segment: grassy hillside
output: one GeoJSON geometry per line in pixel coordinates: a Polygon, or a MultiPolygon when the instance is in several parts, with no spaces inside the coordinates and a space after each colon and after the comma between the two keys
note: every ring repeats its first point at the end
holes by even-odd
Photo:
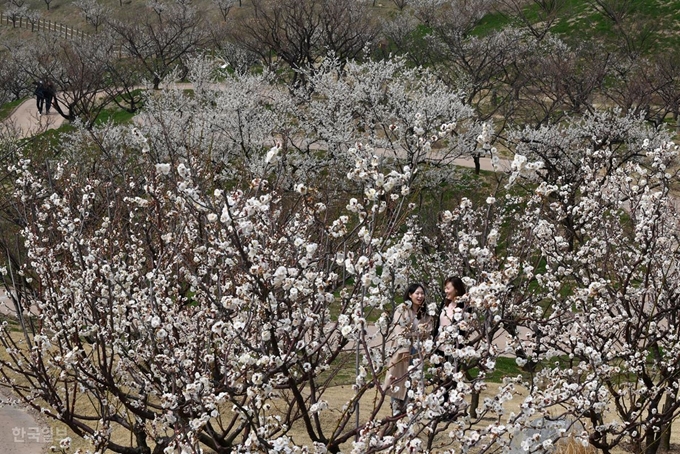
{"type": "MultiPolygon", "coordinates": [[[[605,4],[611,13],[610,17],[603,13],[605,8],[596,5],[595,0],[565,0],[557,12],[557,18],[550,28],[552,32],[575,42],[581,42],[594,39],[607,41],[615,45],[625,36],[630,40],[635,41],[644,52],[662,51],[667,47],[680,45],[680,0],[642,0],[630,2],[620,2],[613,0],[601,0],[599,4],[605,4]]],[[[93,32],[94,28],[86,22],[72,0],[50,0],[49,11],[44,0],[26,0],[25,4],[28,8],[39,12],[44,19],[66,24],[88,32],[93,32]]],[[[127,20],[143,17],[148,14],[147,1],[141,0],[98,0],[100,4],[109,8],[112,17],[127,20]]],[[[483,35],[506,26],[522,24],[520,20],[506,8],[499,7],[495,11],[485,16],[476,27],[474,34],[483,35]]],[[[191,3],[198,9],[204,12],[209,19],[217,22],[223,21],[214,0],[195,0],[191,3]]],[[[376,16],[385,18],[397,14],[397,9],[391,1],[384,1],[375,3],[374,11],[376,16]]],[[[545,18],[536,3],[529,0],[523,11],[524,16],[534,23],[539,23],[545,18]]],[[[248,10],[252,7],[251,0],[242,0],[242,6],[235,6],[230,13],[231,20],[236,21],[248,14],[248,10]]],[[[9,1],[5,0],[5,8],[9,1]]]]}
{"type": "MultiPolygon", "coordinates": [[[[593,0],[564,0],[562,7],[556,13],[557,17],[551,28],[551,32],[575,43],[591,40],[602,40],[612,43],[618,42],[624,33],[634,40],[641,41],[646,52],[663,52],[664,48],[680,44],[680,0],[643,0],[627,2],[619,2],[612,0],[602,0],[599,5],[593,0]],[[605,5],[609,11],[609,15],[604,13],[605,5]]],[[[522,24],[520,20],[506,8],[485,16],[475,29],[475,33],[482,35],[506,26],[522,24]]],[[[529,1],[523,12],[526,18],[533,23],[538,23],[545,19],[537,3],[529,1]]]]}

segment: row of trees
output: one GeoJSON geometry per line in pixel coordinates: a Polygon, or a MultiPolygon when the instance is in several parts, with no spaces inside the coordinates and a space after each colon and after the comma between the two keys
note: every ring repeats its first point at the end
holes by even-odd
{"type": "Polygon", "coordinates": [[[195,91],[169,90],[161,97],[149,95],[137,127],[109,125],[78,129],[64,139],[52,160],[27,160],[28,147],[4,141],[15,197],[4,208],[5,221],[20,225],[25,246],[2,271],[23,309],[24,336],[5,325],[1,339],[9,355],[2,357],[1,380],[25,403],[66,424],[72,432],[90,441],[98,452],[262,452],[491,451],[508,445],[541,417],[568,422],[566,431],[522,442],[529,452],[546,450],[566,436],[608,452],[625,441],[639,452],[655,453],[680,410],[677,394],[679,369],[677,215],[670,193],[678,151],[664,130],[649,126],[643,116],[600,110],[562,125],[508,129],[504,144],[515,156],[509,173],[476,189],[479,199],[439,199],[441,188],[462,187],[463,181],[449,160],[490,144],[492,127],[479,121],[462,93],[452,92],[434,73],[409,67],[403,60],[341,64],[331,60],[305,73],[306,86],[282,92],[266,75],[228,75],[224,89],[215,87],[210,59],[188,63],[195,91]],[[425,281],[433,292],[452,271],[466,276],[469,311],[459,313],[462,332],[418,346],[426,359],[421,372],[417,359],[407,381],[410,399],[407,412],[393,417],[381,385],[391,348],[395,300],[409,281],[425,281]],[[468,412],[468,395],[483,391],[500,355],[514,355],[527,374],[506,379],[497,391],[468,412]],[[355,385],[339,401],[328,398],[337,370],[354,369],[357,357],[355,385]],[[442,347],[456,363],[434,372],[443,359],[435,348],[442,347]],[[510,346],[503,351],[494,340],[506,332],[510,346]],[[366,328],[374,323],[378,332],[373,339],[366,328]],[[451,391],[442,383],[458,383],[451,391]]]}
{"type": "MultiPolygon", "coordinates": [[[[131,22],[120,20],[94,2],[82,0],[77,5],[98,33],[89,42],[39,44],[11,43],[3,45],[13,67],[0,70],[0,88],[6,100],[29,94],[32,81],[52,74],[54,64],[40,62],[46,52],[58,59],[68,77],[58,77],[58,88],[65,94],[79,91],[78,80],[86,78],[82,58],[57,58],[62,54],[84,54],[99,51],[106,52],[93,76],[104,75],[93,83],[129,92],[146,80],[156,89],[160,80],[176,70],[180,78],[186,75],[188,58],[206,52],[240,72],[264,66],[294,86],[308,84],[305,74],[329,54],[342,62],[401,54],[413,65],[430,67],[450,88],[466,92],[466,101],[482,120],[495,118],[497,133],[502,134],[504,124],[527,124],[535,127],[558,122],[567,117],[592,112],[599,106],[615,106],[641,114],[655,125],[678,120],[680,88],[677,78],[678,56],[672,45],[650,54],[661,33],[644,20],[630,2],[592,1],[591,12],[615,32],[589,41],[552,34],[552,29],[569,13],[568,2],[531,2],[530,13],[526,2],[490,1],[470,3],[460,0],[415,0],[405,3],[404,8],[390,16],[379,18],[369,2],[315,0],[272,2],[258,0],[246,7],[237,7],[236,1],[222,1],[214,4],[222,13],[219,20],[208,20],[209,15],[186,2],[155,2],[148,5],[147,13],[131,22]],[[480,35],[475,28],[484,16],[502,11],[509,25],[480,35]]],[[[73,117],[96,117],[98,111],[79,108],[75,99],[73,117]]],[[[138,98],[128,96],[123,100],[130,111],[138,108],[138,98]]],[[[111,95],[100,104],[121,99],[111,95]]]]}

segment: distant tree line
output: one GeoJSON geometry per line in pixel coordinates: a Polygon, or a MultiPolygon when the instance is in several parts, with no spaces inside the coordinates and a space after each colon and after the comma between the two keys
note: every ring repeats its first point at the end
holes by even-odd
{"type": "MultiPolygon", "coordinates": [[[[95,33],[86,42],[62,42],[51,37],[38,37],[34,40],[9,40],[1,45],[5,63],[0,70],[0,99],[7,101],[29,95],[33,81],[50,76],[64,95],[69,119],[81,118],[91,124],[103,107],[115,102],[130,111],[137,111],[140,99],[132,90],[146,81],[158,90],[160,80],[171,74],[180,79],[186,76],[188,58],[204,53],[222,61],[232,71],[246,72],[265,68],[279,75],[279,81],[294,86],[307,85],[306,75],[330,54],[341,62],[404,56],[412,65],[430,68],[452,88],[463,90],[466,103],[474,107],[481,119],[494,119],[497,133],[507,124],[525,124],[534,128],[559,122],[566,117],[591,112],[598,106],[614,106],[641,114],[654,125],[679,121],[680,107],[679,56],[675,46],[654,48],[661,32],[651,19],[640,14],[631,2],[590,1],[590,12],[613,31],[588,41],[552,33],[559,20],[572,14],[567,0],[526,2],[515,0],[470,2],[463,0],[413,0],[394,2],[396,9],[380,8],[369,2],[346,0],[285,0],[279,1],[253,0],[245,5],[235,0],[215,0],[210,9],[198,9],[189,2],[178,0],[148,2],[147,13],[130,21],[118,20],[112,9],[92,0],[80,0],[74,4],[95,33]],[[488,15],[503,16],[506,25],[480,33],[479,25],[488,15]],[[97,90],[108,94],[94,100],[97,90]]],[[[22,0],[13,0],[6,5],[6,13],[31,16],[22,0]]]]}

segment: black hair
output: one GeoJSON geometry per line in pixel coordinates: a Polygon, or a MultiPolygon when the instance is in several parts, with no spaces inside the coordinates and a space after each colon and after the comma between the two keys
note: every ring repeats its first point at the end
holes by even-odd
{"type": "MultiPolygon", "coordinates": [[[[454,276],[450,276],[445,279],[444,284],[444,288],[447,283],[451,283],[456,291],[456,297],[461,297],[467,293],[466,288],[461,278],[454,276]]],[[[439,331],[440,320],[439,316],[445,308],[450,302],[446,297],[444,297],[439,307],[438,316],[435,317],[433,325],[433,335],[436,340],[439,331]]],[[[460,300],[456,306],[463,309],[463,304],[460,300]]]]}
{"type": "MultiPolygon", "coordinates": [[[[404,294],[404,302],[411,301],[410,296],[418,290],[418,288],[422,288],[424,293],[427,293],[424,285],[420,283],[416,282],[417,283],[411,283],[407,288],[404,294]]],[[[427,305],[424,301],[419,308],[416,315],[419,320],[427,314],[427,305]]]]}
{"type": "Polygon", "coordinates": [[[452,284],[456,291],[457,297],[460,297],[466,294],[466,289],[464,284],[461,278],[452,276],[447,278],[444,282],[444,286],[448,283],[452,284]]]}

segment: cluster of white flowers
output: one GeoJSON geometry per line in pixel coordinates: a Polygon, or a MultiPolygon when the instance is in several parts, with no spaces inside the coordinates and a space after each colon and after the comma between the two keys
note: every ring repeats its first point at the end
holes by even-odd
{"type": "Polygon", "coordinates": [[[544,165],[542,161],[528,162],[527,157],[516,153],[511,164],[511,173],[506,186],[511,186],[516,182],[518,178],[525,178],[531,180],[535,180],[537,176],[536,172],[543,168],[544,165]]]}
{"type": "Polygon", "coordinates": [[[274,164],[280,157],[279,155],[282,148],[282,144],[281,142],[277,142],[273,147],[271,147],[267,154],[265,158],[265,163],[270,164],[274,164]]]}

